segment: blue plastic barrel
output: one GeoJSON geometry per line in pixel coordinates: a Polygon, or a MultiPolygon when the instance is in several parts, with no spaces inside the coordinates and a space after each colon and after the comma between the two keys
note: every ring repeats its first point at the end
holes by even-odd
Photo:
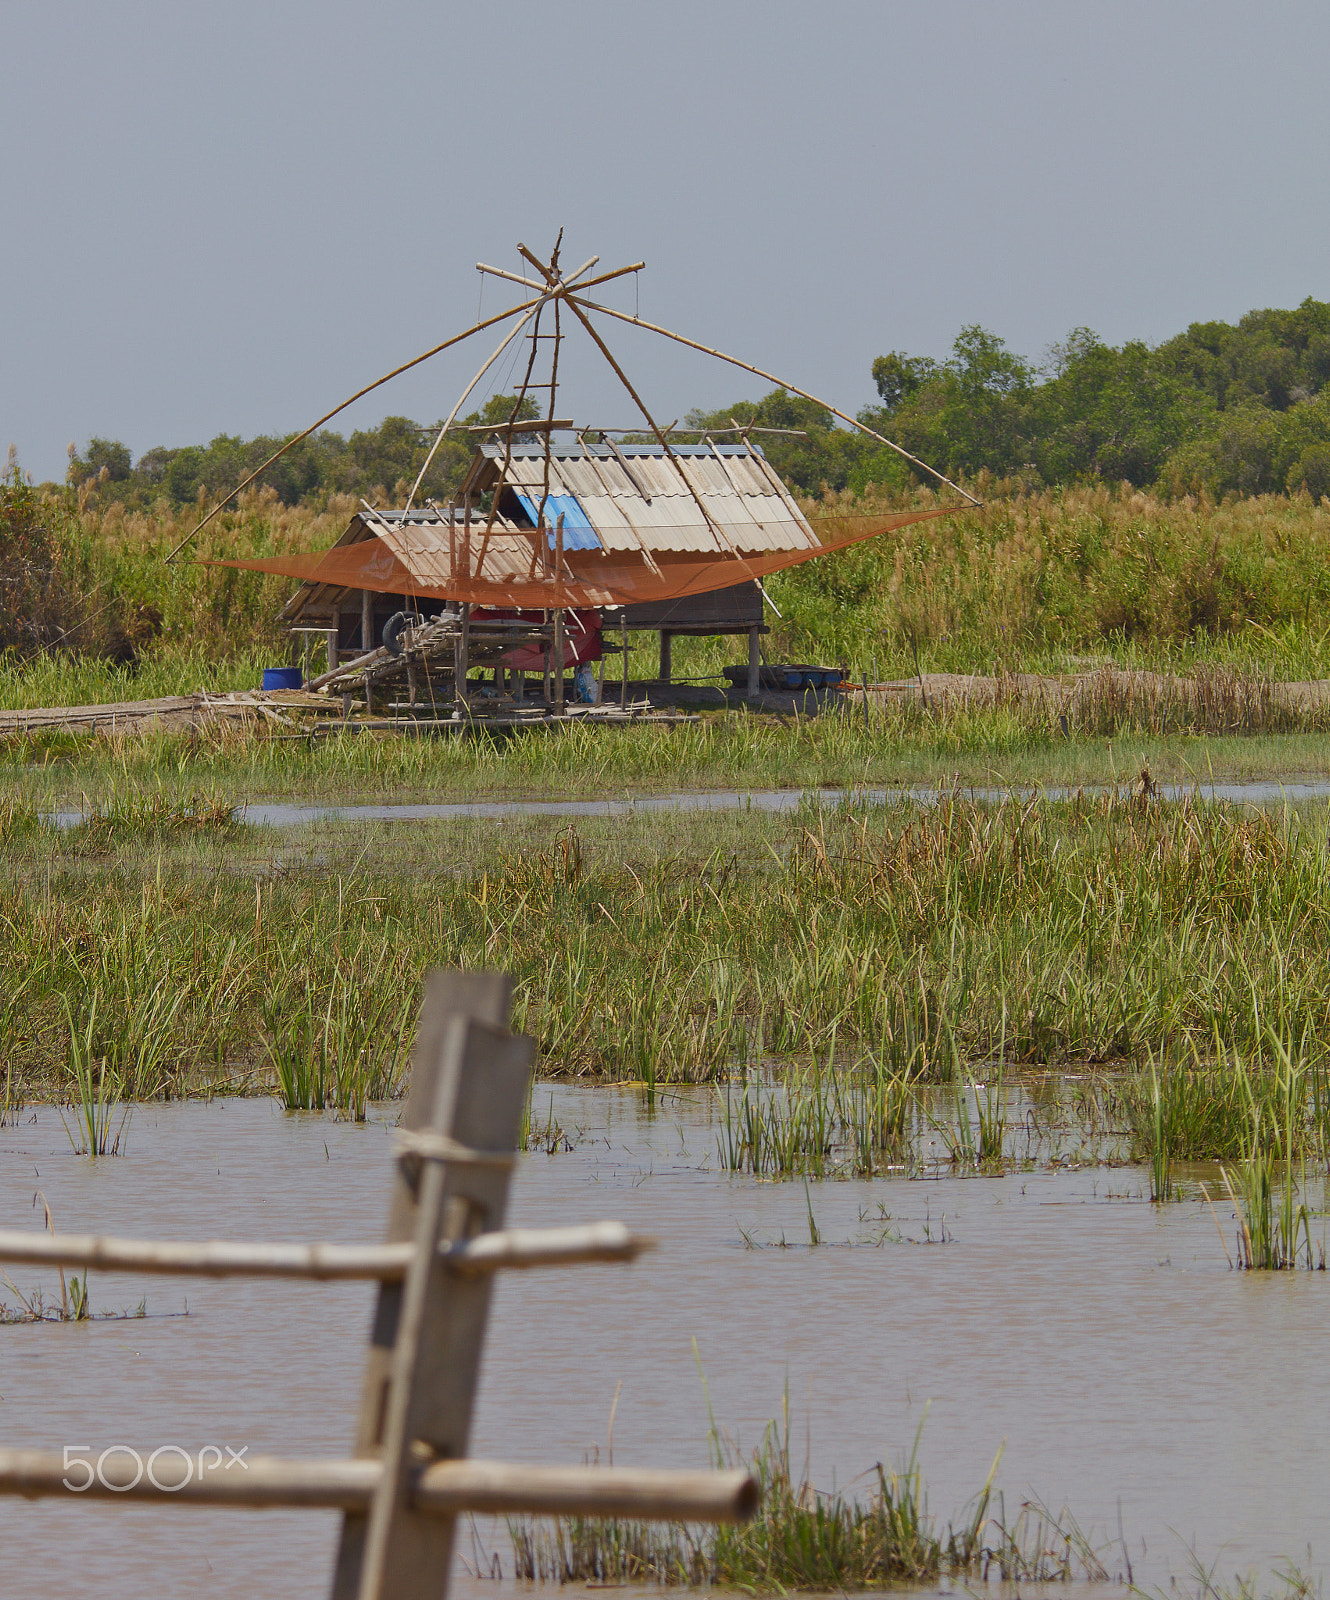
{"type": "Polygon", "coordinates": [[[262,687],[265,691],[276,690],[297,690],[303,687],[302,669],[298,667],[271,667],[263,669],[262,687]]]}

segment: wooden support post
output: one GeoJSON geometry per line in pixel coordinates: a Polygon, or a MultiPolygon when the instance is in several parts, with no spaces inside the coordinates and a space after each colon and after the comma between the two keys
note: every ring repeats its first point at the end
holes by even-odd
{"type": "Polygon", "coordinates": [[[408,703],[412,707],[416,706],[418,693],[418,679],[416,662],[414,657],[409,657],[407,664],[408,703]]]}
{"type": "Polygon", "coordinates": [[[620,701],[621,709],[626,711],[628,702],[628,633],[625,608],[621,610],[621,643],[622,647],[621,664],[621,690],[620,701]]]}
{"type": "Polygon", "coordinates": [[[449,973],[433,975],[427,989],[402,1127],[418,1135],[424,1154],[405,1153],[398,1162],[389,1228],[389,1242],[414,1239],[415,1255],[404,1282],[380,1286],[364,1385],[355,1453],[380,1457],[383,1470],[367,1515],[346,1512],[333,1591],[336,1600],[437,1600],[444,1589],[452,1545],[453,1518],[428,1517],[410,1505],[411,1477],[426,1464],[465,1455],[490,1294],[490,1276],[460,1279],[449,1272],[437,1249],[441,1238],[462,1239],[501,1225],[530,1074],[534,1043],[505,1032],[512,986],[501,974],[449,973]],[[426,1149],[432,1136],[438,1152],[426,1149]]]}
{"type": "Polygon", "coordinates": [[[461,607],[461,620],[454,642],[454,719],[460,719],[466,716],[469,710],[466,687],[469,664],[469,631],[470,603],[464,603],[461,607]]]}
{"type": "Polygon", "coordinates": [[[362,590],[361,613],[361,652],[364,653],[374,649],[373,635],[374,631],[373,604],[373,591],[367,590],[362,590]]]}
{"type": "Polygon", "coordinates": [[[562,609],[556,609],[553,614],[554,622],[554,635],[551,664],[553,683],[554,710],[557,715],[562,715],[565,707],[564,662],[564,614],[562,609]]]}
{"type": "Polygon", "coordinates": [[[760,685],[760,630],[758,626],[754,626],[749,629],[748,675],[747,680],[747,696],[751,700],[757,696],[760,685]]]}
{"type": "Polygon", "coordinates": [[[366,713],[367,717],[372,716],[373,712],[373,691],[372,682],[368,668],[364,674],[364,688],[366,704],[366,713]]]}
{"type": "Polygon", "coordinates": [[[302,638],[302,672],[301,681],[302,687],[307,684],[311,674],[313,643],[313,636],[307,631],[302,638]]]}
{"type": "Polygon", "coordinates": [[[332,609],[331,625],[327,637],[327,652],[328,656],[327,667],[328,672],[335,671],[339,663],[338,659],[340,631],[340,606],[334,605],[332,609]]]}
{"type": "Polygon", "coordinates": [[[671,680],[671,634],[662,628],[660,632],[660,681],[667,686],[671,680]]]}

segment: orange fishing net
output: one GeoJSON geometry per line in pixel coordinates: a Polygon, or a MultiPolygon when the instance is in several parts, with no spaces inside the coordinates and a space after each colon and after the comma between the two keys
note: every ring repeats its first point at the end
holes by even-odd
{"type": "Polygon", "coordinates": [[[867,517],[827,517],[810,522],[821,543],[815,548],[722,554],[687,551],[566,551],[556,572],[556,556],[533,535],[529,538],[497,530],[487,539],[479,525],[466,530],[445,525],[401,524],[392,530],[395,548],[380,536],[321,552],[261,558],[231,558],[207,563],[277,574],[313,584],[464,602],[491,608],[531,609],[617,606],[682,598],[740,584],[859,543],[910,524],[951,514],[956,508],[938,508],[867,517]]]}

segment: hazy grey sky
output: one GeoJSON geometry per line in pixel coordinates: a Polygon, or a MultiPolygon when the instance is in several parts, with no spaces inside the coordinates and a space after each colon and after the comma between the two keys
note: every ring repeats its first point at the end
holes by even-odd
{"type": "MultiPolygon", "coordinates": [[[[1082,323],[1110,340],[1164,338],[1191,322],[1329,296],[1330,6],[1237,0],[1065,3],[603,3],[599,0],[473,5],[382,0],[74,3],[8,0],[1,14],[0,438],[38,478],[63,475],[66,443],[98,434],[144,449],[303,426],[372,377],[476,320],[479,259],[515,268],[518,239],[544,252],[564,225],[564,262],[641,260],[640,313],[758,362],[851,411],[873,398],[870,360],[889,348],[942,357],[962,324],[980,321],[1029,357],[1082,323]]],[[[606,339],[665,417],[763,392],[758,380],[609,323],[606,339]]],[[[426,422],[445,413],[486,352],[477,340],[394,382],[333,424],[345,432],[400,412],[426,422]]],[[[624,425],[635,419],[607,369],[569,351],[567,401],[579,420],[624,425]]],[[[484,310],[509,303],[489,279],[484,310]]],[[[633,310],[631,278],[614,301],[633,310]]]]}

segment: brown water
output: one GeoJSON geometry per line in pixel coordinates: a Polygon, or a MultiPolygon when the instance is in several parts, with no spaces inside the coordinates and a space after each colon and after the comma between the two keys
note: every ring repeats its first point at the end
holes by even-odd
{"type": "MultiPolygon", "coordinates": [[[[1138,1585],[1186,1575],[1188,1544],[1226,1575],[1295,1558],[1319,1572],[1327,1550],[1330,1275],[1231,1273],[1209,1209],[1195,1202],[1151,1208],[1136,1168],[1037,1169],[1009,1177],[812,1183],[808,1193],[824,1245],[809,1249],[805,1186],[717,1174],[715,1102],[706,1091],[671,1099],[651,1118],[631,1090],[555,1087],[555,1116],[585,1133],[573,1152],[528,1156],[517,1174],[510,1219],[534,1224],[620,1217],[657,1237],[662,1247],[634,1265],[511,1276],[499,1284],[482,1382],[474,1452],[536,1461],[576,1460],[601,1447],[616,1386],[615,1461],[692,1467],[706,1462],[706,1412],[693,1351],[695,1339],[718,1420],[751,1445],[788,1392],[798,1437],[820,1486],[845,1485],[876,1461],[903,1457],[930,1402],[920,1453],[933,1510],[949,1517],[980,1487],[999,1443],[1008,1508],[1030,1489],[1116,1542],[1119,1512],[1138,1585]]],[[[93,1277],[93,1307],[148,1305],[146,1319],[0,1328],[0,1442],[11,1445],[215,1443],[259,1452],[344,1454],[351,1436],[371,1292],[367,1287],[93,1277]]],[[[139,1108],[122,1159],[75,1158],[54,1110],[0,1132],[0,1225],[39,1225],[32,1194],[45,1191],[59,1228],[173,1237],[376,1239],[381,1233],[390,1149],[386,1128],[285,1113],[263,1100],[139,1108]]],[[[291,1597],[326,1593],[337,1518],[330,1513],[222,1512],[0,1500],[0,1593],[46,1596],[90,1589],[110,1595],[291,1597]]],[[[462,1581],[469,1596],[501,1596],[495,1585],[462,1581]]],[[[19,1268],[19,1288],[56,1280],[19,1268]]]]}

